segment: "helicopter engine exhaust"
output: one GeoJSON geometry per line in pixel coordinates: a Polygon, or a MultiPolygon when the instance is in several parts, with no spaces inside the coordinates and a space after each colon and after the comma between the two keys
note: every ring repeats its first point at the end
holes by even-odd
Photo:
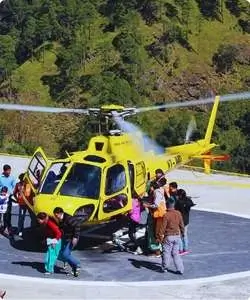
{"type": "Polygon", "coordinates": [[[189,143],[194,132],[195,131],[197,130],[197,124],[194,116],[193,116],[190,121],[187,128],[185,140],[185,143],[189,143]]]}
{"type": "MultiPolygon", "coordinates": [[[[124,120],[123,118],[119,116],[114,114],[113,116],[115,121],[120,129],[121,130],[132,135],[135,141],[139,140],[138,139],[138,134],[142,137],[143,141],[143,151],[153,151],[158,154],[164,153],[164,148],[159,145],[149,137],[137,126],[129,122],[124,120]]],[[[142,146],[139,142],[139,146],[141,146],[142,148],[142,146]]]]}

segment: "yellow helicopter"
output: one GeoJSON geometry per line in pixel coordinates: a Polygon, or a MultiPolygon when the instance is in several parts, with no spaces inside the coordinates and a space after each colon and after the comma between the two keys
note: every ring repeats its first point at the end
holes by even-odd
{"type": "MultiPolygon", "coordinates": [[[[155,176],[155,170],[159,168],[167,172],[196,158],[204,160],[205,171],[209,174],[211,161],[228,159],[228,155],[211,155],[210,151],[216,146],[211,139],[220,97],[216,95],[215,99],[211,98],[178,103],[169,103],[158,106],[141,108],[127,108],[115,105],[107,105],[100,108],[76,109],[45,107],[11,104],[0,104],[0,109],[55,113],[76,113],[88,115],[98,120],[100,134],[90,139],[87,150],[72,153],[66,158],[49,161],[42,149],[38,148],[35,152],[30,162],[26,173],[26,177],[36,195],[32,206],[27,200],[27,205],[36,213],[43,211],[52,216],[55,207],[62,207],[67,213],[74,215],[85,216],[85,224],[99,223],[114,218],[119,215],[127,213],[132,207],[132,195],[134,191],[139,195],[143,195],[145,191],[147,182],[155,176]],[[206,133],[204,138],[191,143],[166,148],[162,153],[157,153],[156,149],[145,149],[144,140],[142,134],[128,130],[128,123],[123,119],[137,113],[160,109],[191,106],[210,103],[214,102],[206,133]]],[[[248,99],[249,95],[238,94],[237,96],[222,96],[221,101],[230,101],[238,99],[248,99]]]]}

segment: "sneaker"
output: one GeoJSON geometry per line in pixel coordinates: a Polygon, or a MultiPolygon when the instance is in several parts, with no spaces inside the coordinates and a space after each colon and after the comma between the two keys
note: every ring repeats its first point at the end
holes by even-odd
{"type": "Polygon", "coordinates": [[[66,261],[65,263],[64,261],[62,269],[65,270],[68,268],[66,261]]]}
{"type": "Polygon", "coordinates": [[[162,256],[157,253],[151,253],[153,254],[149,254],[148,257],[156,258],[160,258],[162,256]]]}
{"type": "Polygon", "coordinates": [[[143,254],[143,251],[139,245],[134,253],[135,255],[139,255],[143,254]]]}
{"type": "Polygon", "coordinates": [[[178,275],[183,275],[183,272],[177,270],[175,273],[178,275]]]}
{"type": "Polygon", "coordinates": [[[8,228],[5,228],[3,232],[5,235],[9,235],[10,233],[8,228]]]}
{"type": "Polygon", "coordinates": [[[52,275],[54,273],[50,272],[46,272],[48,271],[44,272],[44,275],[52,275]]]}
{"type": "Polygon", "coordinates": [[[18,235],[20,237],[22,237],[23,233],[22,235],[22,232],[19,232],[18,235]]]}
{"type": "Polygon", "coordinates": [[[73,268],[71,273],[74,277],[78,277],[80,274],[80,267],[75,267],[77,268],[73,268]]]}

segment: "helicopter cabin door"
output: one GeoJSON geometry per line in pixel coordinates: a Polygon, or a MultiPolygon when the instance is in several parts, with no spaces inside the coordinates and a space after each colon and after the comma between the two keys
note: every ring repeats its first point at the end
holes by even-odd
{"type": "Polygon", "coordinates": [[[49,163],[49,162],[42,148],[39,147],[35,152],[29,164],[26,174],[26,178],[27,178],[29,183],[31,184],[33,192],[36,194],[42,180],[43,180],[45,173],[45,171],[49,163]]]}
{"type": "Polygon", "coordinates": [[[104,172],[104,178],[105,178],[102,190],[98,214],[98,220],[103,220],[108,219],[114,216],[128,212],[132,208],[131,193],[130,180],[128,167],[127,163],[117,163],[107,168],[104,172]]]}
{"type": "Polygon", "coordinates": [[[146,187],[146,169],[144,161],[141,161],[134,164],[135,171],[134,180],[134,188],[135,192],[139,195],[143,195],[145,193],[146,187]]]}

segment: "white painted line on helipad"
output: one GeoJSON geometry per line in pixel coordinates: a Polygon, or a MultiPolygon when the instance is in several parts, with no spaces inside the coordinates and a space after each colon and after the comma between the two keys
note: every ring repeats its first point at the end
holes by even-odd
{"type": "MultiPolygon", "coordinates": [[[[250,277],[250,271],[246,271],[244,272],[240,272],[208,277],[204,277],[192,279],[175,280],[155,281],[135,281],[131,282],[99,281],[84,281],[76,280],[54,279],[40,278],[24,276],[4,274],[0,274],[0,279],[10,280],[13,282],[26,282],[30,283],[53,284],[51,285],[59,284],[60,286],[64,285],[77,286],[98,286],[111,287],[109,286],[118,287],[116,286],[124,287],[137,286],[135,287],[143,286],[147,287],[164,286],[192,285],[199,284],[203,284],[219,282],[250,277]]],[[[164,279],[164,273],[163,276],[164,279]]]]}
{"type": "Polygon", "coordinates": [[[227,211],[216,209],[200,208],[197,204],[197,206],[192,208],[192,210],[194,210],[208,212],[223,214],[231,215],[237,217],[243,218],[250,219],[250,215],[248,214],[235,213],[233,212],[227,211]]]}

